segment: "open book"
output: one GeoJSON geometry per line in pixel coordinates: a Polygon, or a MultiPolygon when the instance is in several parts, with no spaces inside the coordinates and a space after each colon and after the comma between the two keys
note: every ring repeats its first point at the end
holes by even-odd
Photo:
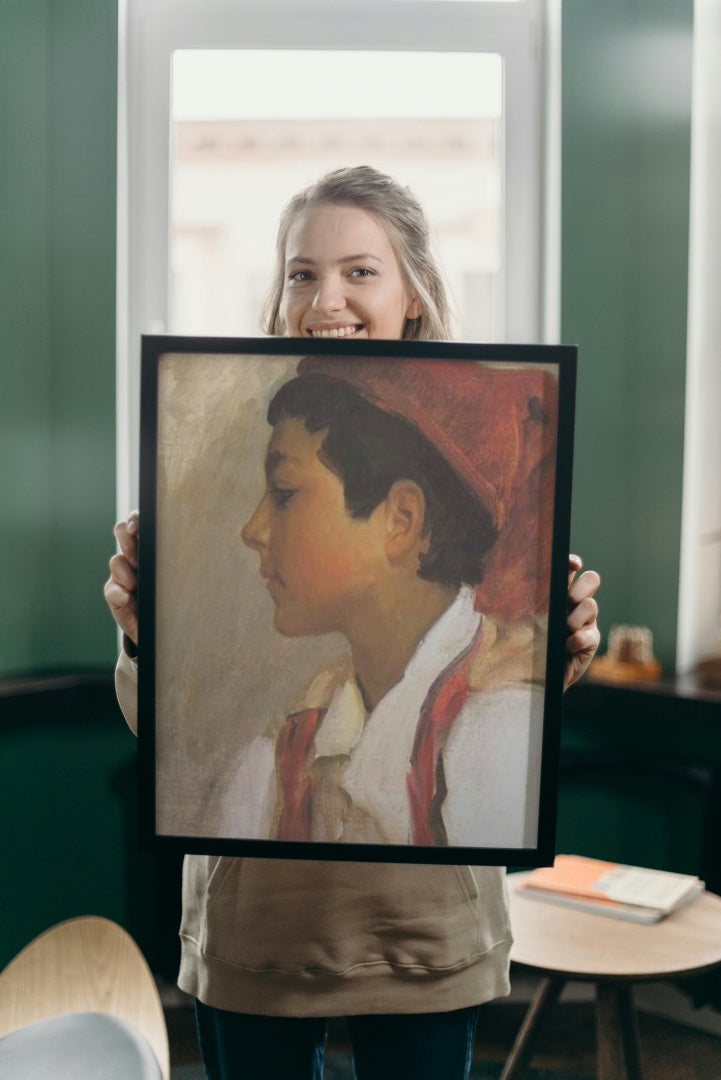
{"type": "Polygon", "coordinates": [[[518,886],[519,890],[528,897],[619,918],[646,923],[657,922],[704,891],[704,883],[696,876],[649,869],[573,855],[557,855],[553,867],[544,867],[531,871],[518,886]]]}

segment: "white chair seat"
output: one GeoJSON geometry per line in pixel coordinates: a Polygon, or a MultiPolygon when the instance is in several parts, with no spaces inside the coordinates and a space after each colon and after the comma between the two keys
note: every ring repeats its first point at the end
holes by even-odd
{"type": "Polygon", "coordinates": [[[20,1080],[161,1080],[161,1070],[147,1040],[136,1028],[118,1018],[98,1013],[84,1012],[68,1014],[34,1022],[0,1039],[0,1076],[20,1080]]]}

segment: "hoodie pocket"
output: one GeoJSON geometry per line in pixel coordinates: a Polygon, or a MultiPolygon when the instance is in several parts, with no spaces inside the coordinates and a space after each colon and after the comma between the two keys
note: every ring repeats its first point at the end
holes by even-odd
{"type": "Polygon", "coordinates": [[[312,971],[339,974],[374,965],[426,970],[446,970],[464,966],[509,936],[502,872],[499,868],[379,864],[189,857],[192,872],[187,874],[183,931],[196,940],[207,954],[248,969],[296,973],[312,971]]]}

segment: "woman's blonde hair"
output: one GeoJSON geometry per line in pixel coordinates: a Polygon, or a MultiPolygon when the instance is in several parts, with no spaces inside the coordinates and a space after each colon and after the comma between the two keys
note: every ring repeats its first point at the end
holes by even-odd
{"type": "Polygon", "coordinates": [[[371,214],[385,227],[406,281],[420,302],[422,313],[415,319],[406,319],[401,336],[405,339],[448,340],[452,337],[451,313],[441,272],[430,250],[429,228],[425,213],[418,199],[411,191],[388,176],[369,166],[355,166],[332,171],[294,196],[283,210],[278,227],[274,280],[264,308],[262,326],[265,333],[283,335],[286,329],[281,313],[282,296],[284,291],[286,247],[289,230],[299,215],[310,207],[328,203],[358,207],[371,214]]]}

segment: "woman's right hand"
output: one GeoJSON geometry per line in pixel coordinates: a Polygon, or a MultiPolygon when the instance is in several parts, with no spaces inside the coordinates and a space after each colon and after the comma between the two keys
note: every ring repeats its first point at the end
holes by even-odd
{"type": "Polygon", "coordinates": [[[104,587],[104,596],[115,621],[125,635],[137,646],[138,639],[137,586],[139,518],[139,512],[135,510],[129,514],[127,519],[116,524],[113,531],[121,551],[109,560],[110,576],[104,587]]]}

